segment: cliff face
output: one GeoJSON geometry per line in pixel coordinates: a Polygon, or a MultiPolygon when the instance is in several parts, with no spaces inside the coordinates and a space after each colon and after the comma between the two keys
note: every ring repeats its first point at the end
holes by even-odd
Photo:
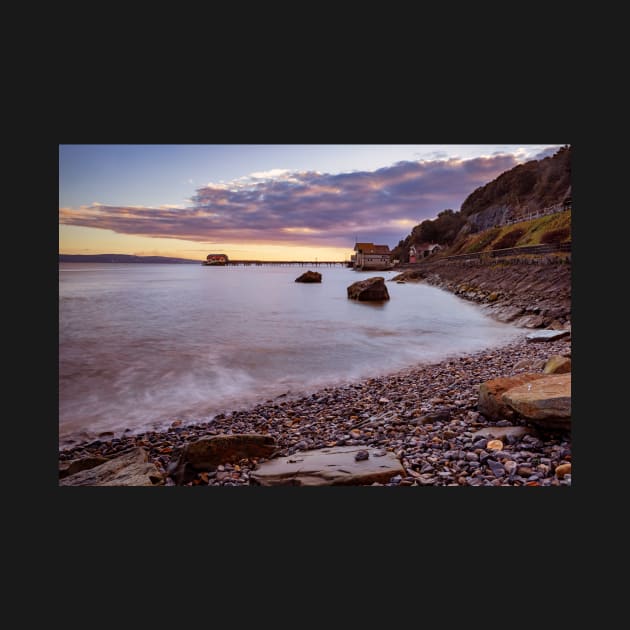
{"type": "Polygon", "coordinates": [[[533,160],[517,166],[502,174],[494,180],[472,192],[463,203],[460,210],[461,214],[472,225],[472,231],[480,231],[498,224],[521,219],[544,208],[561,207],[564,201],[571,196],[571,147],[567,146],[562,148],[552,156],[541,160],[533,160]]]}
{"type": "Polygon", "coordinates": [[[464,233],[474,233],[488,229],[496,225],[500,225],[504,224],[512,219],[514,212],[510,206],[504,205],[498,205],[493,207],[488,208],[470,216],[467,221],[468,228],[464,233]]]}
{"type": "Polygon", "coordinates": [[[561,209],[571,195],[571,147],[567,145],[559,150],[552,156],[539,160],[532,160],[506,171],[490,182],[474,190],[464,201],[458,212],[448,209],[441,211],[434,220],[426,220],[415,226],[410,234],[394,248],[391,256],[405,262],[409,261],[409,247],[425,242],[434,242],[446,247],[456,247],[466,235],[473,234],[512,222],[526,219],[530,216],[550,208],[561,209]]]}

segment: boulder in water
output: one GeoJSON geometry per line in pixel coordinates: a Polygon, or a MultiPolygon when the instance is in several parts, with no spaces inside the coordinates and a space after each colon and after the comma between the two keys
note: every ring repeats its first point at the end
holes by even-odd
{"type": "Polygon", "coordinates": [[[321,283],[322,279],[321,273],[308,270],[297,278],[296,277],[295,282],[310,283],[321,283]]]}
{"type": "Polygon", "coordinates": [[[347,287],[347,298],[361,301],[382,301],[390,299],[388,291],[383,277],[372,277],[364,280],[356,282],[347,287]]]}

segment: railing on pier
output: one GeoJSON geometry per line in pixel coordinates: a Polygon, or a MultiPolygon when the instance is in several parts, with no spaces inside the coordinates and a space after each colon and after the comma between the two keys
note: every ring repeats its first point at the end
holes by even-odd
{"type": "Polygon", "coordinates": [[[330,267],[339,266],[346,266],[348,262],[340,261],[292,261],[278,260],[272,261],[262,260],[234,260],[230,259],[227,263],[227,266],[302,266],[317,267],[326,266],[330,267]]]}

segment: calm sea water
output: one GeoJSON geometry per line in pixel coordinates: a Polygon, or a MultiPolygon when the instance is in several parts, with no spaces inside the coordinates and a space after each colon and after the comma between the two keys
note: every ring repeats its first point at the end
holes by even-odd
{"type": "Polygon", "coordinates": [[[204,267],[200,265],[61,263],[59,269],[59,444],[91,438],[106,430],[118,434],[128,427],[133,433],[161,427],[178,418],[188,422],[209,420],[215,413],[247,406],[282,394],[312,391],[319,387],[386,373],[414,364],[428,362],[501,344],[515,338],[522,330],[490,320],[479,308],[442,290],[422,284],[386,282],[392,300],[383,304],[363,303],[346,299],[346,287],[353,282],[377,274],[391,279],[395,272],[358,273],[350,269],[321,267],[322,284],[303,284],[293,282],[307,267],[204,267]]]}

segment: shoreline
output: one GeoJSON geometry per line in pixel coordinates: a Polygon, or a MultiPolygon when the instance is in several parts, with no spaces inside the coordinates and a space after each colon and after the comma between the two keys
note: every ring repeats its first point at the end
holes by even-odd
{"type": "MultiPolygon", "coordinates": [[[[272,436],[278,444],[277,455],[290,455],[296,452],[334,446],[374,446],[396,453],[408,474],[391,480],[385,486],[455,485],[571,485],[570,475],[560,479],[554,476],[554,467],[571,459],[570,432],[542,432],[532,427],[530,433],[505,444],[504,450],[518,465],[510,476],[488,471],[486,461],[491,455],[484,450],[486,444],[472,435],[479,429],[521,424],[514,422],[488,420],[477,411],[477,386],[490,379],[541,370],[540,363],[553,354],[571,355],[571,338],[548,342],[529,343],[522,337],[509,343],[427,364],[413,365],[391,373],[309,391],[282,394],[271,400],[219,414],[205,422],[186,425],[177,420],[167,428],[115,438],[81,443],[59,450],[59,462],[93,456],[112,458],[141,446],[147,450],[150,460],[164,475],[184,444],[206,436],[242,433],[255,433],[272,436]],[[370,420],[372,428],[354,428],[370,420]],[[421,420],[433,415],[434,421],[421,420]]],[[[237,486],[250,485],[249,472],[255,469],[257,461],[243,460],[239,466],[225,465],[202,475],[186,485],[237,486]]],[[[168,477],[165,485],[176,485],[168,477]]]]}
{"type": "MultiPolygon", "coordinates": [[[[76,431],[58,439],[58,449],[60,453],[84,447],[97,441],[104,442],[154,433],[166,433],[175,421],[180,426],[193,430],[197,427],[208,427],[217,419],[237,414],[252,412],[258,408],[283,402],[296,402],[332,388],[346,389],[358,386],[367,381],[405,375],[416,370],[426,369],[463,358],[486,354],[516,343],[531,331],[524,329],[519,329],[517,338],[478,350],[468,350],[454,351],[438,359],[417,362],[392,368],[386,371],[334,380],[323,379],[304,385],[298,389],[285,391],[281,393],[262,392],[256,397],[233,406],[225,406],[211,412],[206,419],[195,419],[187,420],[179,418],[179,414],[174,414],[169,420],[165,420],[136,429],[131,428],[95,430],[91,434],[86,430],[76,431]]],[[[490,318],[497,320],[492,315],[488,314],[490,318]]],[[[420,282],[414,279],[410,282],[420,282]]],[[[444,290],[442,287],[434,287],[444,290]]]]}
{"type": "MultiPolygon", "coordinates": [[[[107,425],[96,428],[83,428],[79,426],[58,431],[58,451],[63,452],[75,449],[97,441],[111,441],[149,433],[161,433],[167,431],[174,421],[179,421],[188,426],[207,426],[215,417],[233,413],[253,410],[257,407],[276,400],[295,400],[335,385],[351,386],[371,378],[381,378],[400,372],[469,355],[486,350],[482,346],[481,350],[469,349],[452,349],[446,355],[433,357],[411,357],[411,362],[399,361],[397,365],[383,366],[361,374],[343,374],[338,378],[330,375],[310,373],[308,380],[301,383],[287,384],[283,387],[267,383],[252,395],[245,394],[240,400],[224,401],[218,404],[209,405],[201,412],[182,411],[181,406],[170,413],[159,418],[151,417],[148,413],[142,417],[138,423],[107,425]]],[[[514,323],[501,321],[494,313],[486,311],[484,304],[475,303],[464,296],[457,295],[463,302],[475,307],[483,316],[513,329],[512,339],[507,342],[503,339],[486,340],[489,344],[487,350],[491,350],[510,342],[528,331],[514,323]]],[[[409,284],[424,284],[428,287],[453,295],[455,293],[444,286],[434,285],[424,279],[409,278],[409,284]]],[[[395,275],[386,280],[392,284],[395,280],[395,275]]],[[[394,275],[397,270],[391,270],[394,275]]]]}

